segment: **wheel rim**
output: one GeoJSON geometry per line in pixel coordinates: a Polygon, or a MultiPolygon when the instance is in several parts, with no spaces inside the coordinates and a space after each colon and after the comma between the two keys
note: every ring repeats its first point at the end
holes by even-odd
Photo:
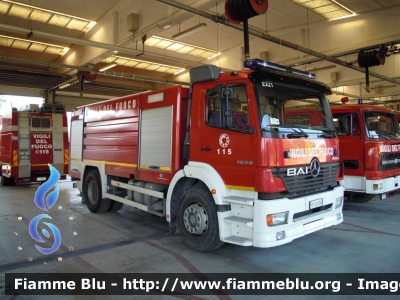
{"type": "Polygon", "coordinates": [[[96,184],[93,180],[89,182],[88,187],[88,199],[91,204],[96,204],[98,195],[97,189],[97,185],[96,184]]]}
{"type": "Polygon", "coordinates": [[[183,219],[186,230],[192,234],[202,236],[200,235],[204,235],[207,231],[208,227],[208,215],[205,209],[200,203],[196,202],[192,203],[185,209],[183,219]]]}

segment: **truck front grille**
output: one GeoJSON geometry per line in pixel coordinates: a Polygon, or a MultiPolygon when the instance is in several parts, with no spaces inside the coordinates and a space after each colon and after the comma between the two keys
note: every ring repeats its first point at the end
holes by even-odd
{"type": "Polygon", "coordinates": [[[388,154],[381,154],[380,156],[379,167],[379,171],[383,171],[396,169],[399,168],[400,170],[400,153],[392,153],[388,154]]]}
{"type": "Polygon", "coordinates": [[[274,176],[281,178],[285,186],[287,193],[292,194],[298,195],[310,193],[316,191],[327,190],[337,186],[336,178],[340,166],[338,162],[333,163],[321,164],[319,175],[316,177],[314,177],[310,174],[301,174],[293,176],[287,176],[287,168],[274,169],[274,176]]]}

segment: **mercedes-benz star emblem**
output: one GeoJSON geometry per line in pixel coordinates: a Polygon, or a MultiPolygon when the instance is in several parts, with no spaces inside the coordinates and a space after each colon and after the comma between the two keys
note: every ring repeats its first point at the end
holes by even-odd
{"type": "Polygon", "coordinates": [[[313,177],[317,177],[319,175],[320,169],[320,163],[318,159],[317,158],[313,158],[310,163],[310,172],[313,177]]]}

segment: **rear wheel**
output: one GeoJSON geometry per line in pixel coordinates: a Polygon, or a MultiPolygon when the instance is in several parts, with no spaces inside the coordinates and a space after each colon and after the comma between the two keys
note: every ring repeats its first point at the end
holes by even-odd
{"type": "Polygon", "coordinates": [[[100,213],[107,212],[110,208],[111,204],[111,200],[102,198],[101,178],[99,172],[96,170],[92,170],[88,172],[88,173],[85,179],[84,187],[83,192],[83,196],[86,201],[86,204],[89,210],[94,213],[100,213]]]}
{"type": "Polygon", "coordinates": [[[114,201],[116,200],[111,200],[111,204],[109,210],[107,211],[112,212],[114,212],[119,210],[123,207],[123,203],[122,202],[114,201]]]}
{"type": "Polygon", "coordinates": [[[224,244],[220,239],[217,213],[217,209],[212,196],[206,186],[202,183],[199,183],[187,189],[181,198],[178,209],[178,222],[182,238],[189,247],[200,252],[207,252],[215,250],[219,248],[224,244]]]}

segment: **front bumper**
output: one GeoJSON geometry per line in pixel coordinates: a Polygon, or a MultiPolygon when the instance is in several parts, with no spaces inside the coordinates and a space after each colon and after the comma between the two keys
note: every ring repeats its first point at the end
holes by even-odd
{"type": "Polygon", "coordinates": [[[330,191],[316,194],[310,196],[291,199],[283,198],[275,200],[256,200],[254,204],[254,217],[253,240],[253,246],[260,247],[272,247],[288,243],[295,239],[327,227],[340,224],[343,220],[342,207],[344,202],[336,209],[336,198],[344,196],[344,189],[341,185],[330,191]],[[269,214],[284,212],[289,211],[288,215],[287,224],[270,227],[266,225],[266,216],[269,214]],[[324,210],[318,211],[309,209],[310,202],[322,198],[324,210]],[[277,235],[284,237],[278,240],[277,235]]]}

